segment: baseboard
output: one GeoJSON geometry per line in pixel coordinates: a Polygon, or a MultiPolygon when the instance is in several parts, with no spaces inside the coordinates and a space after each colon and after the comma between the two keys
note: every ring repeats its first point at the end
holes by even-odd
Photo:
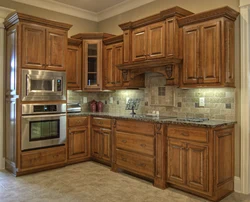
{"type": "Polygon", "coordinates": [[[234,191],[238,193],[241,193],[241,181],[240,177],[235,176],[234,179],[234,191]]]}
{"type": "Polygon", "coordinates": [[[0,158],[0,170],[6,169],[5,168],[5,158],[0,158]]]}

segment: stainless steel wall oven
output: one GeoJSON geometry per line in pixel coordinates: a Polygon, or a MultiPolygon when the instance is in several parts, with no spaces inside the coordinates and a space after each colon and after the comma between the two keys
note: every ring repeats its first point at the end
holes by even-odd
{"type": "Polygon", "coordinates": [[[40,148],[55,146],[65,144],[66,140],[66,104],[22,104],[22,122],[21,145],[21,151],[40,148]]]}

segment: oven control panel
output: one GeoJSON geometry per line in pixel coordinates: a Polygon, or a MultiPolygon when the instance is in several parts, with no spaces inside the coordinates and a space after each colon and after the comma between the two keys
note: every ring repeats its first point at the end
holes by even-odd
{"type": "Polygon", "coordinates": [[[37,105],[33,106],[34,108],[33,107],[33,112],[50,112],[57,111],[57,105],[37,105]]]}

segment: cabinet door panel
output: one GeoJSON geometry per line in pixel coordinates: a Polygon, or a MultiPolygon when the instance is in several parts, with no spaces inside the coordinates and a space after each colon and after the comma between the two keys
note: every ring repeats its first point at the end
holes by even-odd
{"type": "Polygon", "coordinates": [[[192,188],[203,191],[207,192],[208,190],[208,147],[206,146],[202,146],[190,144],[188,144],[187,147],[187,185],[192,188]]]}
{"type": "Polygon", "coordinates": [[[68,45],[67,54],[67,61],[66,65],[67,71],[67,83],[68,89],[75,90],[81,90],[81,76],[82,72],[81,55],[81,47],[69,46],[68,45]]]}
{"type": "Polygon", "coordinates": [[[115,79],[114,68],[114,60],[113,62],[114,57],[113,56],[114,50],[112,45],[108,45],[110,46],[106,46],[104,50],[104,83],[105,87],[112,87],[114,84],[115,79]]]}
{"type": "Polygon", "coordinates": [[[122,84],[122,71],[117,68],[116,65],[121,64],[122,64],[123,60],[123,43],[119,43],[119,44],[114,45],[114,56],[113,54],[114,60],[114,65],[115,81],[115,86],[121,86],[122,84]]]}
{"type": "Polygon", "coordinates": [[[52,29],[47,29],[46,32],[46,50],[47,48],[46,55],[46,61],[47,69],[56,70],[65,70],[65,62],[67,47],[67,34],[66,32],[52,29]]]}
{"type": "Polygon", "coordinates": [[[22,25],[22,67],[27,68],[39,68],[37,69],[45,68],[45,28],[39,26],[31,25],[24,25],[26,24],[22,25]]]}
{"type": "Polygon", "coordinates": [[[158,58],[165,57],[165,22],[160,22],[148,26],[148,58],[152,59],[154,58],[158,58]]]}
{"type": "Polygon", "coordinates": [[[148,41],[147,32],[147,28],[145,27],[141,27],[143,28],[139,28],[132,31],[132,61],[139,61],[144,60],[146,59],[147,49],[147,39],[148,41]]]}
{"type": "Polygon", "coordinates": [[[214,21],[206,23],[201,27],[201,53],[200,57],[201,65],[201,71],[200,75],[203,79],[202,83],[216,83],[220,82],[221,55],[220,34],[220,21],[218,21],[212,22],[214,21]]]}
{"type": "Polygon", "coordinates": [[[80,127],[76,129],[70,129],[69,132],[69,159],[75,158],[84,157],[88,155],[87,148],[87,141],[88,143],[87,136],[88,138],[87,134],[88,132],[87,127],[80,127]]]}
{"type": "Polygon", "coordinates": [[[167,180],[168,182],[172,182],[180,184],[185,184],[186,182],[186,160],[185,149],[185,144],[179,141],[171,140],[172,139],[168,140],[168,145],[167,160],[168,164],[167,175],[167,180]]]}
{"type": "Polygon", "coordinates": [[[198,83],[199,71],[199,54],[200,50],[199,43],[200,38],[199,34],[199,30],[198,26],[187,26],[183,28],[183,42],[184,46],[183,47],[183,70],[182,75],[183,73],[183,83],[186,84],[194,84],[198,83]]]}
{"type": "Polygon", "coordinates": [[[101,130],[98,128],[92,128],[92,133],[91,135],[92,139],[91,143],[92,147],[92,152],[91,152],[93,157],[95,157],[100,158],[101,156],[101,145],[102,139],[101,130]]]}
{"type": "Polygon", "coordinates": [[[107,129],[101,129],[102,137],[103,135],[102,144],[102,158],[107,161],[111,161],[111,144],[110,146],[111,139],[110,141],[111,135],[111,130],[107,129]]]}

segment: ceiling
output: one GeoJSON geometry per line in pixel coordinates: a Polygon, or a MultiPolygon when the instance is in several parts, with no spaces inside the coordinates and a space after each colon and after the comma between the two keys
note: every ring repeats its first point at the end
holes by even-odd
{"type": "Polygon", "coordinates": [[[13,1],[45,9],[62,13],[80,18],[98,22],[106,19],[120,14],[133,9],[149,3],[156,0],[11,0],[13,1]]]}
{"type": "Polygon", "coordinates": [[[125,1],[127,0],[53,0],[55,1],[69,5],[73,6],[86,10],[98,13],[104,10],[120,3],[125,1]]]}

